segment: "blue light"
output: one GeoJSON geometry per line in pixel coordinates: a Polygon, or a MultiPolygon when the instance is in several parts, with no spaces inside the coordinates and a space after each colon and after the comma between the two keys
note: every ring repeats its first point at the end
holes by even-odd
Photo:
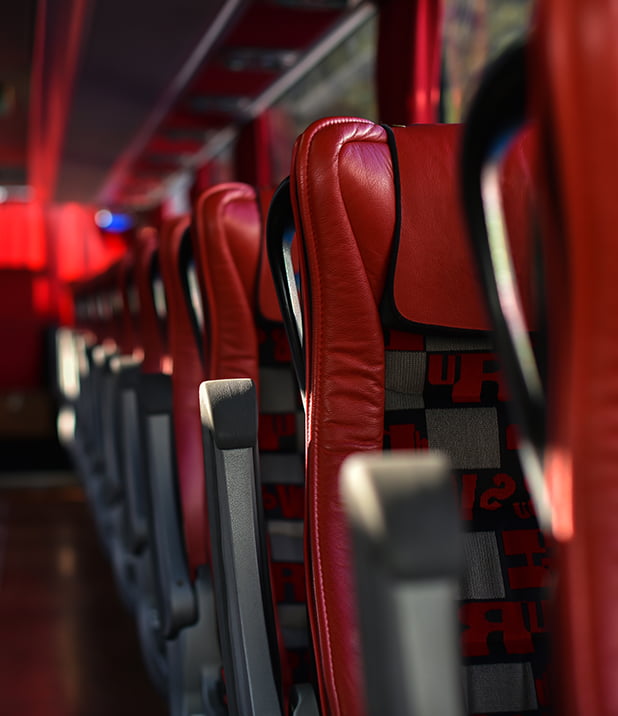
{"type": "Polygon", "coordinates": [[[97,226],[104,231],[113,232],[123,232],[133,227],[134,221],[130,215],[121,213],[113,213],[110,211],[105,209],[96,212],[94,219],[97,226]]]}

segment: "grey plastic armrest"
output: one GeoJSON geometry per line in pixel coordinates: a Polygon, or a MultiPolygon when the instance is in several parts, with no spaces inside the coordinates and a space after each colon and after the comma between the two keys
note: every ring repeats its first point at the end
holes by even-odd
{"type": "Polygon", "coordinates": [[[78,346],[77,348],[78,335],[73,329],[65,327],[58,327],[55,332],[56,383],[56,387],[61,403],[74,403],[79,396],[80,386],[78,346]]]}
{"type": "Polygon", "coordinates": [[[205,382],[200,385],[200,403],[203,427],[206,475],[215,595],[230,714],[243,716],[281,714],[281,710],[273,665],[273,642],[269,634],[268,613],[272,610],[261,514],[261,499],[257,463],[257,404],[255,387],[249,378],[205,382]]]}
{"type": "Polygon", "coordinates": [[[370,716],[386,714],[406,716],[463,716],[459,634],[456,615],[456,602],[462,562],[458,508],[448,460],[437,452],[353,455],[342,466],[342,496],[352,532],[365,672],[366,693],[370,716]]]}
{"type": "Polygon", "coordinates": [[[176,474],[172,416],[172,393],[171,376],[160,374],[142,375],[139,384],[139,409],[144,411],[147,470],[149,525],[154,542],[154,563],[159,600],[162,634],[169,639],[175,637],[181,628],[195,622],[197,615],[197,604],[190,577],[185,549],[176,474]]]}
{"type": "Polygon", "coordinates": [[[148,529],[144,483],[145,479],[145,429],[138,407],[138,390],[140,381],[148,379],[141,372],[141,360],[128,356],[120,356],[112,359],[110,365],[112,373],[117,376],[119,396],[118,401],[119,418],[118,423],[120,434],[116,437],[119,451],[119,472],[124,497],[125,527],[123,536],[126,548],[132,553],[136,553],[144,547],[148,539],[148,529]]]}
{"type": "Polygon", "coordinates": [[[109,372],[109,361],[112,355],[111,348],[100,345],[94,345],[90,352],[90,396],[89,400],[90,422],[90,438],[92,445],[91,451],[92,457],[92,474],[99,474],[103,472],[105,467],[103,438],[104,432],[103,416],[105,391],[104,389],[106,377],[109,372]]]}
{"type": "Polygon", "coordinates": [[[139,362],[130,356],[114,355],[108,359],[108,368],[101,378],[101,415],[103,456],[105,469],[103,497],[107,503],[115,502],[124,493],[123,468],[123,451],[122,438],[124,427],[121,405],[123,393],[134,385],[136,381],[136,376],[139,371],[139,362]]]}

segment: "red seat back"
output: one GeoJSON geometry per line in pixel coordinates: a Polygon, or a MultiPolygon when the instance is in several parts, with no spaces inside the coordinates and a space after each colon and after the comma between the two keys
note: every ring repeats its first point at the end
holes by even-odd
{"type": "Polygon", "coordinates": [[[208,563],[209,541],[205,489],[204,464],[198,394],[198,386],[206,377],[201,348],[201,339],[195,317],[192,313],[187,284],[188,261],[191,254],[191,242],[188,216],[167,220],[161,227],[159,257],[167,304],[170,355],[172,359],[173,420],[178,483],[186,549],[190,573],[194,574],[198,567],[208,563]]]}
{"type": "Polygon", "coordinates": [[[248,377],[258,382],[257,358],[258,354],[253,309],[260,240],[260,220],[254,190],[246,184],[219,184],[207,190],[198,198],[195,209],[195,251],[200,277],[205,290],[205,320],[206,324],[204,352],[207,357],[209,379],[248,377]]]}
{"type": "MultiPolygon", "coordinates": [[[[533,514],[516,455],[516,432],[506,412],[506,392],[488,334],[488,323],[460,215],[457,182],[458,127],[420,126],[390,131],[364,120],[333,119],[316,122],[297,140],[291,175],[291,196],[300,243],[307,392],[307,485],[308,577],[313,637],[316,648],[323,711],[344,716],[364,713],[348,539],[339,498],[338,473],[343,459],[352,452],[403,448],[439,448],[450,454],[467,531],[465,546],[469,566],[461,584],[460,616],[469,708],[471,713],[532,712],[543,707],[546,660],[545,582],[547,571],[546,547],[533,514]]],[[[514,175],[503,180],[517,235],[525,235],[524,155],[521,151],[510,165],[514,175]]],[[[517,270],[523,275],[529,252],[524,241],[518,243],[517,270]]]]}
{"type": "Polygon", "coordinates": [[[292,680],[305,678],[307,650],[304,577],[302,565],[302,531],[304,500],[302,461],[299,455],[297,434],[299,401],[291,369],[290,358],[272,281],[265,255],[258,198],[264,214],[273,192],[265,189],[257,198],[255,190],[246,184],[228,183],[209,188],[198,198],[195,209],[195,252],[199,262],[198,268],[204,288],[206,321],[205,348],[209,357],[208,379],[248,377],[256,383],[259,397],[259,439],[264,510],[269,534],[269,552],[275,602],[277,606],[279,636],[284,646],[282,665],[284,687],[292,680]]]}
{"type": "Polygon", "coordinates": [[[164,371],[169,355],[167,336],[167,324],[165,320],[165,313],[167,308],[160,276],[158,237],[156,230],[152,228],[146,228],[139,232],[136,241],[135,280],[139,305],[138,309],[141,341],[143,353],[142,371],[146,373],[156,373],[164,371]],[[155,298],[155,291],[160,294],[155,298]]]}
{"type": "Polygon", "coordinates": [[[139,306],[136,282],[136,248],[134,244],[119,263],[118,270],[119,297],[118,295],[119,323],[119,349],[122,354],[129,355],[142,350],[142,340],[141,327],[138,316],[139,306]]]}
{"type": "Polygon", "coordinates": [[[557,586],[559,683],[560,713],[568,716],[585,713],[604,715],[615,713],[618,696],[616,635],[618,631],[618,615],[614,556],[618,541],[614,506],[618,497],[618,444],[616,440],[618,343],[615,322],[618,299],[616,278],[618,270],[618,203],[614,195],[618,180],[618,74],[616,5],[609,0],[586,2],[548,0],[538,5],[541,10],[535,38],[534,73],[530,75],[534,116],[540,126],[541,194],[544,200],[544,233],[548,260],[549,330],[548,440],[546,454],[546,471],[553,504],[561,577],[557,586]]]}

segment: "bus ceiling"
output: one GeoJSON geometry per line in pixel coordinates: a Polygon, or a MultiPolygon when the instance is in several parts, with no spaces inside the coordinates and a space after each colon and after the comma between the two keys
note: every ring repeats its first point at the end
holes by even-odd
{"type": "MultiPolygon", "coordinates": [[[[6,69],[0,91],[0,183],[30,186],[30,196],[42,201],[151,207],[160,200],[171,178],[199,170],[275,102],[313,65],[379,10],[380,15],[376,63],[378,119],[393,123],[434,120],[438,100],[440,3],[433,0],[377,0],[373,3],[358,0],[111,0],[22,0],[5,4],[3,11],[4,36],[0,60],[6,69]]],[[[236,172],[236,178],[257,182],[260,175],[247,170],[236,172]]]]}

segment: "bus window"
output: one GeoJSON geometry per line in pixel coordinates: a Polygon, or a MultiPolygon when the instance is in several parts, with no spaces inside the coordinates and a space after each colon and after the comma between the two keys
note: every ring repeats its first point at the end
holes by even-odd
{"type": "Polygon", "coordinates": [[[372,14],[367,17],[345,37],[280,98],[270,111],[271,137],[271,155],[273,182],[278,182],[289,173],[291,148],[297,136],[314,120],[327,116],[357,116],[377,121],[377,104],[374,79],[377,31],[376,15],[372,14]]]}
{"type": "Polygon", "coordinates": [[[321,117],[332,115],[349,116],[358,116],[377,121],[377,112],[373,78],[374,72],[376,44],[376,19],[374,15],[368,18],[314,67],[293,87],[281,99],[275,107],[287,114],[292,122],[296,136],[302,132],[311,122],[321,117]]]}
{"type": "Polygon", "coordinates": [[[486,65],[500,54],[512,41],[526,33],[530,24],[533,2],[529,0],[446,0],[443,33],[443,57],[444,85],[443,96],[444,118],[448,123],[461,121],[477,86],[480,75],[486,65]]]}

